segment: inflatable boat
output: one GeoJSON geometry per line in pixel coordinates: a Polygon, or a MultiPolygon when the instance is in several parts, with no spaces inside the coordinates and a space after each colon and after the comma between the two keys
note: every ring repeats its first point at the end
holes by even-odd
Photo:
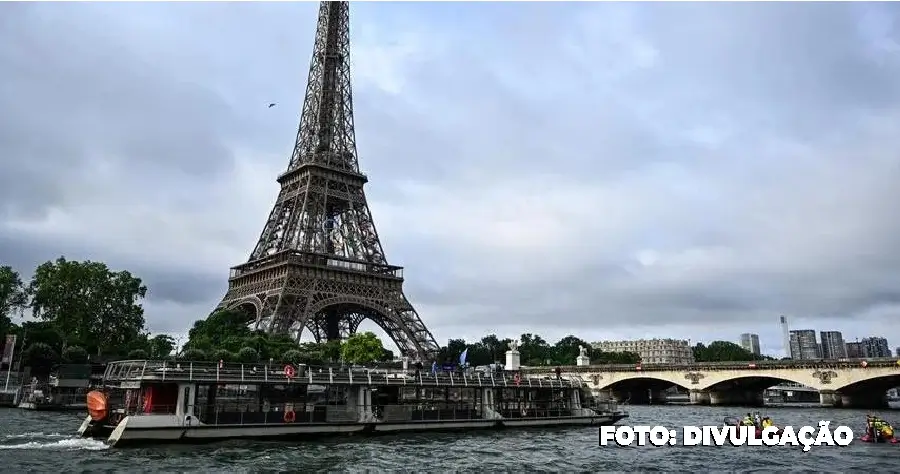
{"type": "MultiPolygon", "coordinates": [[[[741,418],[729,417],[725,417],[724,422],[725,426],[738,426],[738,427],[742,426],[741,418]]],[[[758,438],[762,437],[763,428],[759,427],[756,427],[756,437],[758,438]]],[[[782,430],[776,427],[776,435],[780,435],[782,430]]]]}
{"type": "Polygon", "coordinates": [[[867,433],[861,437],[860,436],[860,441],[868,443],[881,443],[896,444],[900,444],[900,440],[894,437],[889,438],[882,436],[873,436],[867,433]]]}

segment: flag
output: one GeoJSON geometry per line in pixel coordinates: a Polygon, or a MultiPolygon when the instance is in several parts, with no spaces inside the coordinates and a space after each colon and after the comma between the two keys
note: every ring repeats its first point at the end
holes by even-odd
{"type": "Polygon", "coordinates": [[[459,362],[460,367],[464,367],[466,363],[466,360],[468,348],[466,348],[460,355],[459,362]]]}
{"type": "Polygon", "coordinates": [[[434,374],[436,374],[437,370],[437,364],[435,360],[432,365],[431,372],[434,374]]]}
{"type": "Polygon", "coordinates": [[[5,343],[3,347],[2,359],[0,359],[0,364],[4,364],[11,365],[14,354],[14,351],[17,339],[17,335],[10,334],[6,336],[5,343]]]}

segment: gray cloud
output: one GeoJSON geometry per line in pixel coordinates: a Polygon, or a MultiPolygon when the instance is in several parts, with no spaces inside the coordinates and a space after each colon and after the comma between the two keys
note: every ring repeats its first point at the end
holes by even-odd
{"type": "MultiPolygon", "coordinates": [[[[438,339],[497,331],[506,333],[541,332],[552,338],[575,332],[586,338],[665,336],[734,339],[742,331],[759,332],[772,351],[780,345],[776,316],[787,313],[798,325],[847,331],[850,338],[878,333],[897,341],[900,335],[887,321],[899,315],[900,227],[893,211],[899,197],[900,35],[895,26],[900,9],[889,4],[493,4],[354,4],[354,89],[361,164],[372,180],[368,194],[390,261],[407,266],[407,292],[438,339]]],[[[0,258],[24,269],[59,255],[103,260],[138,273],[152,286],[146,314],[154,330],[180,332],[214,306],[224,290],[228,267],[246,259],[277,191],[274,178],[285,167],[296,128],[311,46],[315,8],[307,4],[198,4],[88,5],[4,4],[0,10],[0,258]]]]}

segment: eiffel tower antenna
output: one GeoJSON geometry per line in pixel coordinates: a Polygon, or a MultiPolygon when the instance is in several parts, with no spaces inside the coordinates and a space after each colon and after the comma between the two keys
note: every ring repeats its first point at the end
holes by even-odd
{"type": "Polygon", "coordinates": [[[436,354],[439,346],[403,293],[403,268],[387,263],[363,190],[367,178],[359,169],[354,128],[351,87],[348,2],[320,2],[314,48],[299,129],[287,170],[276,179],[282,188],[248,262],[232,268],[227,293],[216,310],[238,309],[255,315],[256,327],[270,332],[290,334],[298,339],[305,328],[319,342],[341,339],[355,333],[362,319],[370,319],[384,329],[404,355],[425,360],[436,354]]]}

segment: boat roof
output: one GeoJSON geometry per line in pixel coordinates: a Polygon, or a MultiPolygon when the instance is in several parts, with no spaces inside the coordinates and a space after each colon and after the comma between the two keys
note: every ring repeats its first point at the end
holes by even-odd
{"type": "Polygon", "coordinates": [[[507,371],[494,373],[426,371],[355,367],[321,367],[285,364],[252,364],[203,362],[147,360],[124,360],[109,363],[104,374],[104,384],[108,386],[124,385],[133,386],[135,382],[142,383],[165,382],[209,382],[225,384],[281,385],[287,383],[303,384],[399,386],[403,385],[429,387],[487,387],[576,388],[586,386],[581,377],[565,377],[545,376],[507,371]]]}

